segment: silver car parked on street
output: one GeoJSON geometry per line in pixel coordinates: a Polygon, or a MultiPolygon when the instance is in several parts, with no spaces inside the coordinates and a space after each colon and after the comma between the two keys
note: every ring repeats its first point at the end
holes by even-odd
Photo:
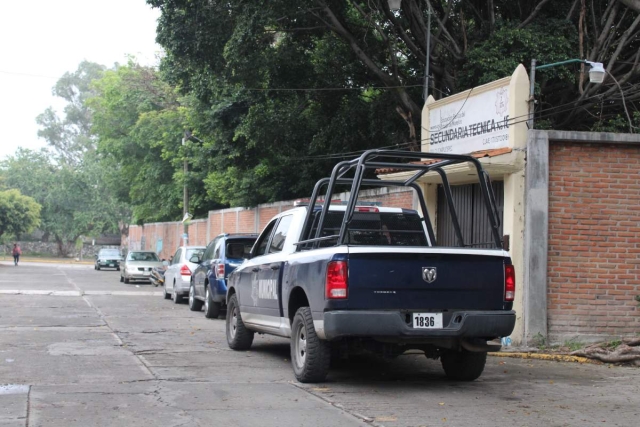
{"type": "Polygon", "coordinates": [[[149,251],[132,251],[128,253],[121,271],[120,282],[129,283],[133,280],[139,280],[150,281],[151,270],[155,267],[162,267],[163,263],[155,252],[149,251]]]}
{"type": "Polygon", "coordinates": [[[165,299],[173,298],[174,303],[180,303],[183,297],[188,295],[190,288],[192,274],[197,266],[197,264],[190,261],[194,255],[201,258],[205,250],[205,246],[180,246],[176,251],[169,266],[165,272],[164,291],[164,295],[165,299]]]}

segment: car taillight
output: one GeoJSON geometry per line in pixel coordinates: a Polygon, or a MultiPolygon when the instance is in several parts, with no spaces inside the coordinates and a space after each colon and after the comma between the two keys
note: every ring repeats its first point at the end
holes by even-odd
{"type": "Polygon", "coordinates": [[[325,297],[328,299],[346,299],[348,296],[348,265],[347,261],[333,261],[328,263],[325,287],[325,297]]]}
{"type": "Polygon", "coordinates": [[[180,274],[183,276],[190,276],[191,274],[191,272],[188,266],[187,265],[183,265],[180,269],[180,274]]]}
{"type": "Polygon", "coordinates": [[[513,265],[505,265],[504,299],[506,301],[514,301],[516,284],[515,283],[515,270],[513,265]]]}
{"type": "Polygon", "coordinates": [[[216,277],[219,279],[224,279],[225,275],[225,264],[218,264],[216,267],[216,277]]]}

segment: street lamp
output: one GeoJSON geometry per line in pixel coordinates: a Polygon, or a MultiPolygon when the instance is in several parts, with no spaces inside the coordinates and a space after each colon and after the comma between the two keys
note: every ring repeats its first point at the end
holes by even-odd
{"type": "MultiPolygon", "coordinates": [[[[427,2],[428,8],[428,25],[426,35],[426,54],[425,77],[423,93],[423,97],[426,101],[428,97],[429,85],[430,59],[430,49],[431,27],[431,11],[430,4],[431,3],[427,2]]],[[[391,11],[396,12],[400,9],[402,0],[388,0],[388,4],[391,11]]]]}
{"type": "Polygon", "coordinates": [[[535,76],[536,70],[540,70],[556,66],[574,63],[582,63],[590,65],[589,75],[590,83],[599,84],[603,82],[605,77],[606,72],[602,63],[578,59],[572,59],[554,63],[536,66],[536,60],[532,59],[531,63],[530,80],[530,99],[529,97],[530,106],[529,129],[533,129],[534,121],[534,114],[535,100],[534,96],[535,80],[535,76]]]}
{"type": "MultiPolygon", "coordinates": [[[[184,246],[188,246],[188,230],[189,220],[193,217],[189,212],[189,196],[187,184],[188,166],[188,161],[185,153],[183,165],[184,178],[183,189],[183,214],[184,216],[182,221],[184,226],[183,235],[183,242],[184,246]]],[[[192,135],[191,130],[184,130],[184,136],[182,139],[182,146],[186,145],[186,142],[193,139],[197,141],[202,143],[203,141],[196,137],[192,135]]]]}

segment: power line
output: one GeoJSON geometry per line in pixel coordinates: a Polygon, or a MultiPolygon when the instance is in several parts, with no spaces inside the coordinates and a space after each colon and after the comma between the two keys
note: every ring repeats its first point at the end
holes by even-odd
{"type": "Polygon", "coordinates": [[[14,72],[2,70],[0,70],[0,73],[3,74],[18,76],[29,77],[39,78],[56,79],[56,80],[60,78],[61,77],[56,77],[43,75],[24,73],[18,72],[14,72]]]}

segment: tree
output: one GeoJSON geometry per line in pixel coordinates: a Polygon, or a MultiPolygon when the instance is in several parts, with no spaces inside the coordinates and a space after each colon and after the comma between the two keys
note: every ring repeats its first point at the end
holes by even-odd
{"type": "Polygon", "coordinates": [[[103,233],[116,231],[121,218],[114,215],[114,210],[106,207],[114,205],[105,202],[105,189],[100,171],[97,167],[93,168],[86,162],[79,166],[75,166],[64,163],[56,163],[46,150],[34,151],[19,148],[15,155],[8,158],[0,164],[0,172],[4,177],[5,185],[33,198],[42,206],[40,229],[56,241],[60,256],[66,256],[80,236],[97,236],[103,233]]]}
{"type": "MultiPolygon", "coordinates": [[[[182,217],[182,197],[183,183],[188,179],[188,184],[194,194],[204,194],[201,181],[185,177],[182,171],[184,157],[188,155],[188,147],[181,144],[187,120],[187,111],[180,103],[175,89],[160,79],[157,72],[152,68],[131,63],[106,72],[102,78],[94,82],[95,96],[87,102],[93,112],[93,131],[97,137],[99,155],[102,161],[112,165],[112,170],[117,170],[118,178],[114,178],[114,185],[119,189],[116,193],[119,200],[133,206],[133,222],[146,222],[176,220],[182,217]]],[[[198,197],[191,199],[191,213],[202,214],[208,210],[198,197]]]]}
{"type": "Polygon", "coordinates": [[[10,190],[0,191],[0,238],[9,235],[17,237],[21,234],[30,233],[39,225],[41,207],[33,198],[22,195],[17,189],[8,189],[10,190]]]}
{"type": "Polygon", "coordinates": [[[90,110],[86,104],[86,100],[94,95],[91,85],[94,80],[101,77],[106,68],[98,64],[84,61],[79,64],[77,71],[71,73],[67,72],[59,79],[52,91],[53,95],[64,99],[67,103],[63,111],[64,117],[60,118],[53,108],[49,107],[37,117],[36,122],[42,127],[38,132],[38,136],[46,140],[49,145],[55,150],[63,161],[76,164],[81,162],[84,152],[95,150],[95,142],[91,132],[92,119],[90,110]]]}

